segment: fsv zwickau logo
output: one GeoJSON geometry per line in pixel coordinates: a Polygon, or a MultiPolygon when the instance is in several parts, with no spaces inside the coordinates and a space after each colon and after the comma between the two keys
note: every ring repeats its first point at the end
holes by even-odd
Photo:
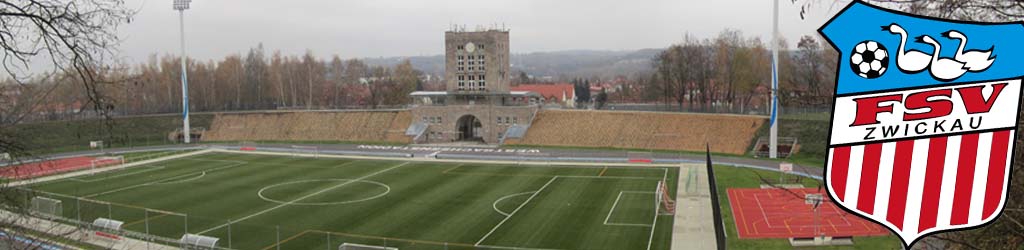
{"type": "Polygon", "coordinates": [[[992,221],[1000,214],[1005,204],[1021,97],[1021,80],[1024,75],[1024,46],[1018,45],[1024,38],[1024,25],[1020,23],[979,23],[944,20],[910,15],[854,1],[818,30],[840,54],[835,96],[830,130],[825,180],[829,195],[846,210],[885,226],[896,233],[908,247],[925,235],[942,231],[962,229],[980,226],[992,221]]]}

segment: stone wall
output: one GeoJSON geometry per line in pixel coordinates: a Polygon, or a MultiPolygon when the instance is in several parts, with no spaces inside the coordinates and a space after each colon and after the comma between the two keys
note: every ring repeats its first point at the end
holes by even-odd
{"type": "Polygon", "coordinates": [[[732,154],[744,154],[748,151],[756,133],[767,121],[767,117],[735,115],[678,113],[597,111],[554,110],[544,110],[539,112],[522,140],[506,141],[506,144],[561,146],[676,150],[700,152],[705,150],[705,143],[709,144],[713,152],[732,154]]]}
{"type": "Polygon", "coordinates": [[[301,112],[275,112],[220,114],[216,115],[209,129],[203,136],[203,141],[335,141],[370,142],[409,143],[412,139],[404,135],[406,129],[411,123],[411,116],[408,110],[400,111],[323,111],[301,112]]]}

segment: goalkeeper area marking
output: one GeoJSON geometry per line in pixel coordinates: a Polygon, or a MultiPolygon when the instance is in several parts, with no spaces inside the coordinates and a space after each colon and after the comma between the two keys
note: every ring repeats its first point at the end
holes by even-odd
{"type": "Polygon", "coordinates": [[[652,166],[555,166],[460,162],[412,161],[376,159],[348,159],[329,157],[296,157],[292,154],[272,155],[247,152],[210,152],[116,170],[31,184],[32,196],[62,200],[63,217],[90,222],[98,217],[126,221],[125,229],[175,239],[187,233],[219,238],[218,246],[236,249],[337,249],[342,242],[404,249],[474,249],[480,247],[503,249],[669,249],[674,217],[659,215],[656,193],[659,180],[666,180],[670,191],[676,190],[679,168],[652,166]]]}

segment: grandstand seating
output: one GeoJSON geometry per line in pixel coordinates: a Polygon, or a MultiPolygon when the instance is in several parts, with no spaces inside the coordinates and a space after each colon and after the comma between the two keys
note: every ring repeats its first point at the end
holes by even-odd
{"type": "Polygon", "coordinates": [[[743,154],[747,152],[756,133],[766,121],[765,117],[756,116],[709,114],[645,112],[555,110],[542,110],[535,118],[524,138],[517,140],[507,140],[506,144],[601,147],[695,151],[704,151],[706,141],[710,145],[713,152],[733,154],[743,154]]]}
{"type": "Polygon", "coordinates": [[[412,119],[409,111],[345,111],[343,112],[281,112],[218,114],[214,119],[209,130],[202,136],[205,141],[325,141],[380,142],[409,143],[410,139],[404,133],[412,119]]]}

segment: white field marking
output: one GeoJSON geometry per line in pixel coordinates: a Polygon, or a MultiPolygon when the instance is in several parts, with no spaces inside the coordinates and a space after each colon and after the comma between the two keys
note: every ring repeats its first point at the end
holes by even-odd
{"type": "Polygon", "coordinates": [[[510,218],[540,193],[555,180],[560,177],[558,176],[553,177],[538,190],[525,201],[521,204],[500,222],[494,227],[477,242],[473,245],[477,246],[481,246],[479,245],[494,232],[510,218]]]}
{"type": "Polygon", "coordinates": [[[165,166],[153,166],[151,167],[146,167],[150,169],[140,171],[121,174],[117,175],[107,176],[102,178],[94,179],[85,179],[76,177],[72,177],[68,178],[70,180],[87,183],[95,182],[100,181],[127,176],[158,170],[165,168],[165,166]]]}
{"type": "Polygon", "coordinates": [[[153,185],[160,185],[175,184],[187,182],[196,180],[200,179],[205,176],[206,176],[207,172],[203,171],[201,174],[195,177],[191,178],[173,181],[165,182],[161,182],[153,183],[153,185]]]}
{"type": "Polygon", "coordinates": [[[505,216],[510,216],[510,214],[504,212],[497,208],[497,204],[506,199],[509,198],[526,194],[532,193],[536,193],[538,191],[529,191],[527,192],[517,193],[504,196],[496,200],[492,205],[493,209],[499,213],[505,216]]]}
{"type": "Polygon", "coordinates": [[[114,166],[95,169],[84,170],[71,172],[27,180],[10,182],[6,183],[6,186],[11,187],[42,183],[46,183],[54,181],[63,181],[68,178],[105,172],[119,170],[141,166],[147,166],[155,163],[199,155],[217,151],[209,149],[202,150],[191,152],[172,155],[153,159],[143,160],[135,162],[131,162],[114,166]]]}
{"type": "MultiPolygon", "coordinates": [[[[390,186],[380,182],[364,180],[359,180],[357,182],[374,184],[385,188],[384,192],[370,197],[354,200],[331,202],[293,202],[289,205],[298,205],[321,206],[347,204],[361,202],[375,199],[388,194],[391,190],[390,186]]],[[[311,180],[304,180],[287,182],[270,185],[263,188],[258,191],[258,196],[265,201],[283,204],[288,203],[286,202],[269,198],[264,195],[263,192],[278,186],[300,183],[317,182],[340,181],[353,181],[350,179],[315,179],[311,180]]]]}
{"type": "Polygon", "coordinates": [[[647,180],[661,180],[661,178],[649,177],[642,177],[620,176],[588,176],[566,175],[557,175],[557,177],[568,178],[580,178],[603,179],[624,179],[647,180]]]}
{"type": "Polygon", "coordinates": [[[225,160],[203,159],[185,159],[188,160],[198,161],[221,162],[241,163],[257,165],[276,166],[304,167],[315,168],[338,168],[346,166],[353,163],[362,162],[362,160],[352,160],[344,163],[329,167],[313,165],[303,164],[287,164],[283,163],[261,162],[256,162],[233,160],[225,160]]]}
{"type": "MultiPolygon", "coordinates": [[[[187,174],[178,175],[162,179],[144,183],[115,189],[93,194],[82,196],[83,198],[87,198],[99,196],[133,189],[140,187],[151,185],[178,178],[191,175],[196,172],[185,173],[187,174]]],[[[206,170],[203,172],[211,172],[224,169],[239,166],[245,163],[237,163],[235,164],[229,165],[206,170]]]]}
{"type": "Polygon", "coordinates": [[[771,228],[775,226],[772,226],[769,219],[767,218],[770,218],[765,211],[764,207],[760,201],[760,196],[758,195],[753,195],[759,210],[762,215],[763,220],[768,227],[771,228]]]}
{"type": "MultiPolygon", "coordinates": [[[[185,158],[181,160],[185,160],[198,161],[219,162],[238,163],[251,163],[247,161],[233,160],[226,160],[206,159],[201,159],[185,158]]],[[[260,163],[263,164],[269,164],[267,163],[260,163]]]]}
{"type": "MultiPolygon", "coordinates": [[[[539,161],[535,162],[527,161],[476,160],[439,159],[419,158],[400,158],[400,160],[421,163],[425,162],[444,163],[472,163],[489,164],[510,165],[515,164],[532,167],[555,167],[566,166],[578,168],[603,168],[604,166],[627,169],[642,170],[672,168],[679,167],[680,163],[604,163],[580,162],[539,161]]],[[[260,151],[244,151],[220,148],[211,148],[208,152],[235,154],[266,155],[295,156],[295,154],[291,153],[260,151]]],[[[369,156],[353,155],[343,155],[321,154],[320,158],[371,160],[396,161],[396,157],[369,156]]],[[[692,165],[703,166],[703,163],[681,163],[692,165]]],[[[303,157],[313,157],[313,154],[302,154],[303,157]]]]}
{"type": "MultiPolygon", "coordinates": [[[[652,246],[656,227],[659,216],[658,217],[658,212],[660,205],[660,203],[655,202],[654,207],[654,214],[647,246],[647,250],[650,250],[652,246]]],[[[668,168],[663,168],[663,176],[662,181],[664,181],[666,186],[668,185],[667,180],[668,168]]],[[[655,191],[654,194],[655,195],[654,200],[657,201],[659,197],[657,197],[657,191],[655,191]]],[[[657,190],[661,188],[656,185],[655,189],[657,190]]],[[[674,197],[673,198],[673,202],[675,202],[674,197]]]]}
{"type": "Polygon", "coordinates": [[[517,247],[495,246],[496,245],[476,245],[476,246],[485,248],[500,249],[524,250],[561,250],[561,249],[541,248],[537,248],[517,247]]]}
{"type": "Polygon", "coordinates": [[[655,193],[657,192],[643,191],[620,191],[617,197],[607,215],[604,221],[604,225],[620,226],[633,226],[646,227],[650,227],[651,225],[644,224],[630,223],[609,223],[610,218],[614,212],[621,197],[623,193],[641,193],[646,194],[651,193],[655,193]]]}
{"type": "Polygon", "coordinates": [[[375,172],[355,179],[352,179],[346,182],[320,190],[316,192],[303,196],[281,204],[246,216],[241,218],[232,220],[228,223],[217,226],[198,232],[197,234],[202,234],[236,223],[241,222],[277,209],[320,194],[352,183],[358,181],[401,167],[410,163],[411,162],[404,162],[386,169],[375,172]]]}

